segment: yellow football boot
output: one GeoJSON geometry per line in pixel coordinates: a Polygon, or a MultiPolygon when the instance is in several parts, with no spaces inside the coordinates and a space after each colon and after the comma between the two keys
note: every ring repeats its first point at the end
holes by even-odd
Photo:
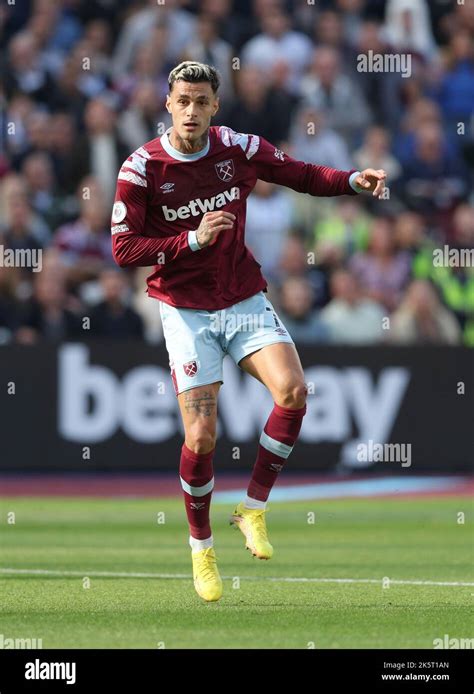
{"type": "Polygon", "coordinates": [[[192,552],[193,572],[194,585],[197,593],[206,601],[210,602],[220,600],[223,590],[222,581],[217,567],[214,549],[212,547],[196,552],[192,552]]]}
{"type": "Polygon", "coordinates": [[[246,538],[246,548],[250,550],[255,557],[267,560],[271,558],[273,554],[273,548],[268,539],[265,518],[265,509],[248,509],[244,507],[244,503],[240,502],[236,507],[230,520],[230,524],[239,528],[246,538]]]}

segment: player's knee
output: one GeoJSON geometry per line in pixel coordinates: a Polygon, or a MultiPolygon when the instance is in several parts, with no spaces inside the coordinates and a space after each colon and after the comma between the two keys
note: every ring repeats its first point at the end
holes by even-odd
{"type": "Polygon", "coordinates": [[[291,382],[282,392],[280,398],[282,402],[278,403],[285,407],[296,409],[300,409],[306,404],[306,400],[308,389],[305,382],[291,382]]]}
{"type": "Polygon", "coordinates": [[[214,449],[216,442],[216,433],[203,425],[191,427],[186,433],[186,444],[193,452],[202,454],[207,453],[214,449]]]}

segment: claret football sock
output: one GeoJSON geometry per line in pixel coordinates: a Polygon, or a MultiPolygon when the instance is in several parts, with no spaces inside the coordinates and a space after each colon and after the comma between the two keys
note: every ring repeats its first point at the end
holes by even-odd
{"type": "Polygon", "coordinates": [[[194,453],[183,443],[181,454],[179,473],[184,496],[185,505],[191,538],[202,541],[208,541],[212,536],[210,524],[210,507],[212,492],[214,486],[213,467],[212,462],[215,449],[205,454],[194,453]]]}
{"type": "MultiPolygon", "coordinates": [[[[306,410],[306,403],[302,408],[294,409],[280,406],[275,403],[272,411],[266,423],[259,442],[257,458],[253,470],[244,504],[246,508],[252,508],[251,501],[266,502],[273,486],[298,437],[306,410]]],[[[262,505],[254,508],[262,508],[262,505]]]]}

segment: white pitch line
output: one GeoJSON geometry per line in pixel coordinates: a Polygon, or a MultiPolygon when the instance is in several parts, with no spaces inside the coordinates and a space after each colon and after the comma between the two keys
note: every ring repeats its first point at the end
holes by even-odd
{"type": "MultiPolygon", "coordinates": [[[[191,579],[191,574],[172,574],[150,573],[122,572],[94,571],[67,571],[40,569],[26,569],[0,568],[0,574],[9,575],[20,575],[70,577],[96,577],[129,578],[174,579],[191,579]]],[[[239,576],[240,580],[257,581],[290,582],[355,584],[382,584],[384,579],[344,578],[291,577],[243,576],[239,576]]],[[[394,585],[416,585],[437,586],[474,587],[474,582],[416,580],[403,580],[389,579],[388,583],[394,585]]],[[[223,579],[233,580],[236,576],[222,576],[223,579]]]]}

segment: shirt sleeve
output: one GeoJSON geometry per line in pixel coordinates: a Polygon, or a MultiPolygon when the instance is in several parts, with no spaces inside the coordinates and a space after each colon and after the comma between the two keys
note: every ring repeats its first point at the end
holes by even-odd
{"type": "MultiPolygon", "coordinates": [[[[249,161],[255,165],[257,178],[270,182],[288,187],[300,192],[316,196],[356,195],[358,191],[352,184],[355,178],[351,174],[358,173],[355,169],[350,171],[343,171],[329,167],[311,164],[295,160],[263,138],[252,135],[254,152],[249,161]]],[[[251,145],[248,152],[251,152],[251,145]]]]}
{"type": "Polygon", "coordinates": [[[170,237],[150,237],[145,235],[147,199],[147,182],[143,165],[143,175],[138,172],[140,165],[129,159],[122,165],[118,178],[111,223],[112,243],[112,251],[115,262],[122,267],[133,267],[152,266],[190,255],[201,248],[196,239],[195,231],[185,231],[170,237]]]}

